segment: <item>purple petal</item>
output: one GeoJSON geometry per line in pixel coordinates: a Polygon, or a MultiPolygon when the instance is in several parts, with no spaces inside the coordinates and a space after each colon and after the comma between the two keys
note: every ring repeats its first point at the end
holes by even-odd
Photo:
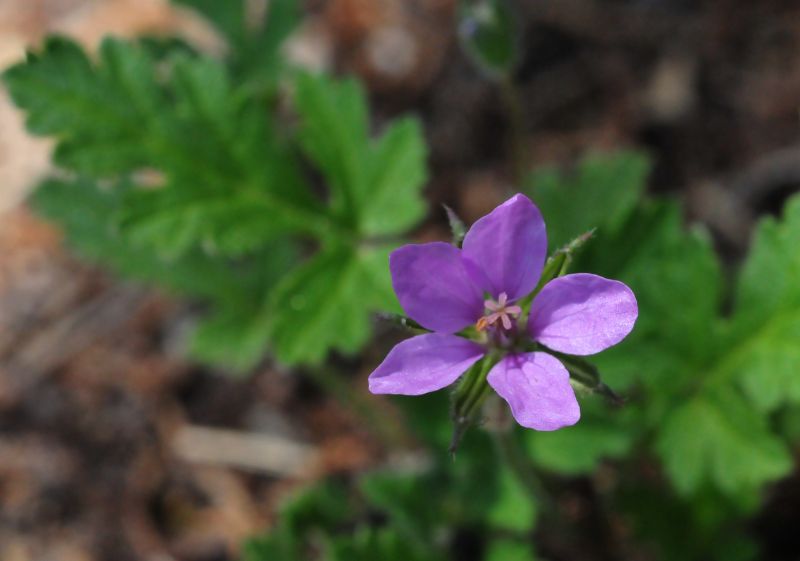
{"type": "Polygon", "coordinates": [[[554,350],[575,355],[590,355],[601,351],[618,343],[631,332],[638,315],[638,306],[633,292],[622,282],[606,279],[596,275],[580,273],[563,276],[548,283],[535,298],[531,306],[528,329],[532,338],[554,350]]]}
{"type": "Polygon", "coordinates": [[[484,349],[479,345],[463,338],[452,335],[433,333],[413,337],[400,343],[393,348],[382,362],[369,377],[369,390],[375,394],[420,395],[441,389],[451,384],[464,372],[485,354],[484,349]]]}
{"type": "Polygon", "coordinates": [[[495,299],[504,291],[511,301],[528,294],[535,288],[541,274],[547,251],[547,241],[544,221],[537,207],[526,196],[517,194],[513,197],[473,224],[463,241],[463,256],[473,280],[481,289],[490,293],[495,299]]]}
{"type": "Polygon", "coordinates": [[[570,384],[568,371],[557,359],[546,353],[536,352],[510,355],[492,368],[488,375],[488,382],[497,393],[508,402],[514,417],[520,425],[542,431],[550,431],[574,424],[580,419],[580,409],[573,390],[570,384]]]}
{"type": "Polygon", "coordinates": [[[459,249],[442,241],[419,245],[406,245],[394,251],[390,256],[390,268],[394,289],[402,307],[409,316],[423,326],[434,331],[446,333],[453,333],[476,322],[483,314],[483,298],[481,292],[472,282],[466,271],[459,249]]]}

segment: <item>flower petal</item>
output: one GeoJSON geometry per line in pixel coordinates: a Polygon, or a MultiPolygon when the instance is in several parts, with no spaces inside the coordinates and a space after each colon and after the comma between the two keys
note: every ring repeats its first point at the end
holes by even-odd
{"type": "Polygon", "coordinates": [[[483,300],[481,292],[471,281],[467,273],[458,248],[443,242],[436,242],[418,245],[406,245],[394,251],[390,256],[390,268],[394,289],[402,307],[409,316],[423,326],[434,331],[446,333],[453,333],[477,321],[483,313],[483,300]]]}
{"type": "Polygon", "coordinates": [[[548,283],[535,298],[531,307],[528,326],[529,333],[533,339],[556,351],[577,355],[590,355],[601,351],[618,343],[630,333],[638,316],[638,307],[634,294],[624,283],[595,275],[580,273],[557,278],[548,283]]]}
{"type": "Polygon", "coordinates": [[[525,427],[543,431],[550,431],[574,424],[580,419],[580,408],[569,380],[569,374],[565,367],[553,356],[540,352],[509,355],[492,368],[488,375],[488,382],[497,393],[508,402],[514,417],[519,424],[525,427]]]}
{"type": "Polygon", "coordinates": [[[479,345],[463,338],[452,335],[433,333],[413,337],[396,345],[369,377],[369,390],[375,394],[420,395],[441,389],[451,384],[464,372],[485,354],[484,349],[479,345]]]}
{"type": "Polygon", "coordinates": [[[511,301],[528,294],[535,288],[541,274],[547,253],[547,242],[545,224],[538,208],[526,196],[517,194],[513,197],[473,224],[464,239],[462,252],[470,274],[481,289],[490,293],[495,298],[505,291],[511,301]]]}

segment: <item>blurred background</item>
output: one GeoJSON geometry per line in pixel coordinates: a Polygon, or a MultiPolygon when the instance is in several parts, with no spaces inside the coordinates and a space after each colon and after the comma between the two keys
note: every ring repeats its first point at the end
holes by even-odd
{"type": "Polygon", "coordinates": [[[800,376],[800,308],[799,213],[780,219],[800,180],[800,4],[791,0],[522,0],[506,3],[450,0],[307,0],[284,22],[271,2],[231,0],[0,0],[0,69],[8,72],[0,94],[0,555],[3,561],[193,561],[325,559],[516,560],[800,559],[800,376]],[[366,377],[403,333],[373,313],[397,308],[384,277],[385,253],[376,252],[376,268],[336,269],[352,255],[331,239],[352,225],[336,207],[338,184],[374,185],[383,168],[392,177],[358,217],[362,248],[450,238],[444,203],[469,224],[517,191],[526,191],[542,207],[555,245],[598,225],[598,242],[576,266],[625,280],[638,292],[642,318],[632,341],[597,361],[606,382],[629,400],[621,409],[587,396],[581,427],[552,437],[514,433],[539,483],[524,489],[507,477],[482,429],[471,430],[455,463],[445,453],[450,430],[446,395],[390,402],[367,394],[366,377]],[[281,207],[264,204],[187,211],[204,197],[267,193],[276,182],[275,198],[307,213],[284,228],[281,207]],[[338,170],[341,154],[319,143],[327,134],[352,150],[361,174],[338,170]],[[324,308],[306,288],[321,284],[353,292],[324,308]],[[374,294],[352,279],[380,275],[374,294]],[[299,70],[356,80],[294,78],[299,70]],[[71,39],[42,49],[46,37],[55,34],[71,39]],[[298,160],[294,169],[273,173],[286,158],[298,160]],[[98,55],[108,34],[122,40],[98,55]],[[23,64],[27,48],[41,58],[23,64]]]}

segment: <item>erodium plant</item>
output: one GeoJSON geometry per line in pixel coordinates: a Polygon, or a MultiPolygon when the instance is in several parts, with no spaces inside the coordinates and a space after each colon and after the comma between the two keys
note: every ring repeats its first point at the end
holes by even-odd
{"type": "Polygon", "coordinates": [[[510,406],[514,418],[524,427],[547,431],[577,423],[581,413],[566,368],[551,352],[575,355],[593,355],[620,342],[632,329],[639,313],[633,292],[621,282],[586,273],[572,274],[552,279],[542,278],[547,252],[547,237],[543,216],[529,198],[519,193],[476,222],[464,237],[462,248],[443,242],[403,246],[389,256],[393,285],[404,311],[422,327],[431,331],[400,342],[370,376],[368,385],[373,393],[413,395],[428,393],[450,385],[474,364],[478,367],[463,382],[470,396],[461,415],[469,415],[481,405],[487,382],[510,406]]]}

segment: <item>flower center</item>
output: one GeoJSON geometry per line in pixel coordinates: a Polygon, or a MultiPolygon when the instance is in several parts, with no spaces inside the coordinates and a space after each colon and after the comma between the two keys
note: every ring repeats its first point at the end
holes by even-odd
{"type": "Polygon", "coordinates": [[[501,326],[504,331],[511,331],[513,324],[512,319],[516,318],[523,312],[519,306],[507,304],[508,299],[507,294],[504,292],[499,295],[497,300],[488,299],[484,303],[486,311],[484,316],[479,319],[476,324],[477,331],[484,331],[493,326],[501,326]]]}

